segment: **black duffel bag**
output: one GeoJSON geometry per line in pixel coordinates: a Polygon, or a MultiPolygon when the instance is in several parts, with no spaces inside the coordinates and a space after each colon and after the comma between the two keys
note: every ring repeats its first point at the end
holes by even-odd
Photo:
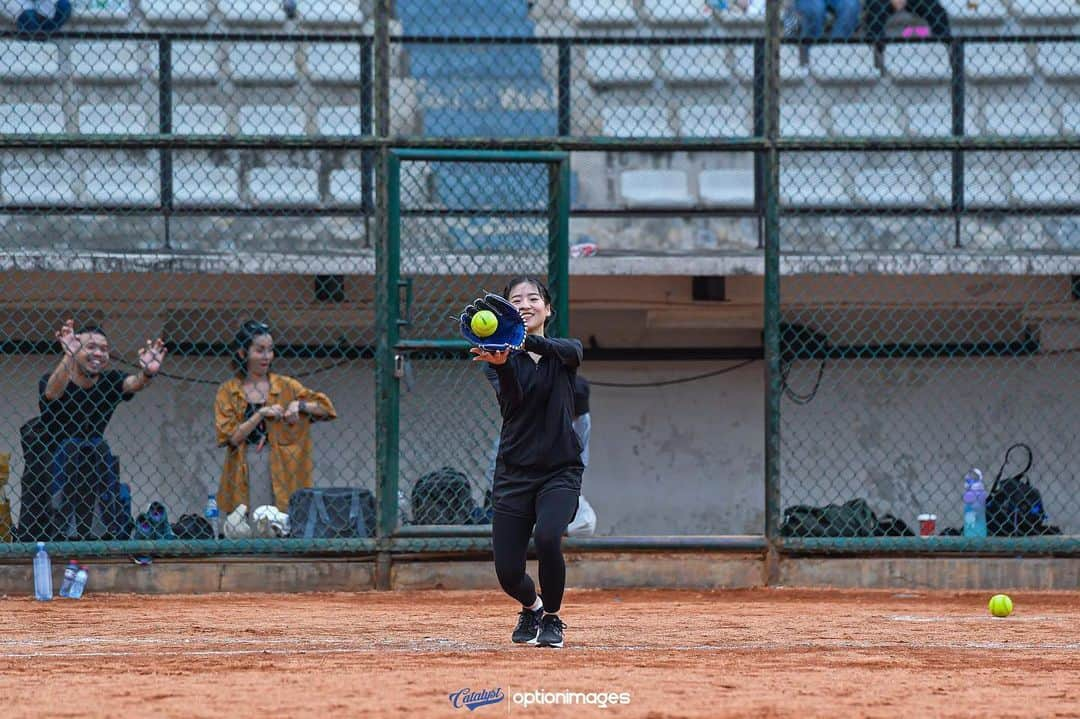
{"type": "Polygon", "coordinates": [[[296,491],[289,499],[290,538],[357,538],[374,536],[376,527],[375,498],[369,490],[362,488],[307,488],[296,491]]]}

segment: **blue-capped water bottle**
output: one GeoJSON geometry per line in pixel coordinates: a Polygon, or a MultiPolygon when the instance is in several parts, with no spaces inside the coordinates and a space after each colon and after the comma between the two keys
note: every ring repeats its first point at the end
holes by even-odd
{"type": "Polygon", "coordinates": [[[49,556],[45,548],[45,542],[37,542],[37,552],[34,557],[33,562],[33,567],[35,594],[35,598],[40,601],[49,601],[53,598],[51,563],[49,556]]]}
{"type": "Polygon", "coordinates": [[[987,492],[984,485],[982,472],[977,468],[973,468],[964,476],[965,488],[963,497],[964,511],[963,536],[968,537],[987,537],[986,520],[986,504],[987,492]]]}
{"type": "Polygon", "coordinates": [[[88,578],[88,573],[85,567],[80,567],[73,582],[70,592],[70,599],[80,599],[84,593],[88,578]]]}
{"type": "Polygon", "coordinates": [[[71,588],[79,568],[78,563],[74,560],[70,560],[68,565],[65,569],[63,576],[62,584],[58,595],[63,598],[68,598],[70,595],[71,588]]]}
{"type": "Polygon", "coordinates": [[[219,524],[220,514],[215,494],[210,493],[206,504],[204,516],[212,528],[213,532],[213,538],[216,539],[220,536],[219,531],[219,524]]]}

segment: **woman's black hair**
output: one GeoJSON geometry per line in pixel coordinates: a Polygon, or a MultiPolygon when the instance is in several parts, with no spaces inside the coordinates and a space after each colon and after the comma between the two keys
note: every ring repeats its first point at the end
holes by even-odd
{"type": "Polygon", "coordinates": [[[238,376],[247,377],[247,352],[257,336],[271,335],[269,324],[250,320],[243,323],[240,329],[235,335],[231,357],[231,361],[238,376]]]}
{"type": "MultiPolygon", "coordinates": [[[[528,275],[519,275],[510,278],[503,290],[502,295],[504,299],[509,300],[512,289],[520,284],[527,283],[534,285],[538,290],[547,306],[551,307],[552,302],[549,290],[545,283],[536,276],[528,275]]],[[[554,310],[552,307],[552,318],[554,315],[554,310]]]]}

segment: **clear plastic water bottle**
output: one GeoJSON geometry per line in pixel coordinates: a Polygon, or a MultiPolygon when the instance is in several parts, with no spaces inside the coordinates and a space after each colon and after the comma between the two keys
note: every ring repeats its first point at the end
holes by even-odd
{"type": "Polygon", "coordinates": [[[70,560],[64,572],[63,576],[62,585],[59,592],[59,596],[65,598],[69,597],[71,588],[79,568],[78,563],[74,560],[70,560]]]}
{"type": "Polygon", "coordinates": [[[47,601],[53,598],[51,563],[49,556],[45,548],[45,542],[37,542],[37,552],[34,557],[33,562],[33,566],[35,593],[35,598],[40,601],[47,601]]]}
{"type": "Polygon", "coordinates": [[[964,476],[965,488],[963,497],[964,507],[963,537],[987,537],[986,520],[986,504],[987,492],[984,485],[982,472],[977,468],[973,468],[964,476]]]}
{"type": "Polygon", "coordinates": [[[80,567],[73,582],[70,592],[70,599],[80,599],[83,595],[88,578],[88,573],[85,567],[80,567]]]}
{"type": "Polygon", "coordinates": [[[211,526],[213,531],[214,539],[217,539],[220,535],[219,528],[220,518],[220,514],[215,494],[210,493],[206,504],[204,516],[211,526]]]}

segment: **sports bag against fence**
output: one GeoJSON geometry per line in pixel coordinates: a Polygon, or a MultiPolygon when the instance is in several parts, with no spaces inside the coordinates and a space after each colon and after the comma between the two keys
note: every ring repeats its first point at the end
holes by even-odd
{"type": "Polygon", "coordinates": [[[1040,492],[1030,482],[1026,475],[1032,466],[1033,454],[1029,446],[1018,442],[1007,449],[1004,461],[994,481],[986,500],[986,523],[988,536],[1029,536],[1053,534],[1060,534],[1060,529],[1047,524],[1048,518],[1040,492]],[[1027,454],[1027,460],[1023,469],[1017,474],[1002,478],[1010,456],[1014,449],[1023,449],[1027,454]]]}
{"type": "Polygon", "coordinates": [[[353,538],[375,536],[375,496],[365,488],[307,488],[296,491],[289,499],[290,536],[296,538],[353,538]]]}
{"type": "Polygon", "coordinates": [[[476,505],[472,495],[472,488],[465,474],[451,467],[446,466],[424,475],[416,482],[411,494],[412,520],[414,524],[446,524],[463,525],[472,523],[476,505]]]}
{"type": "Polygon", "coordinates": [[[781,531],[781,536],[796,537],[860,537],[881,536],[878,519],[864,499],[853,499],[841,505],[832,504],[821,507],[802,505],[795,505],[785,509],[781,531]]]}

